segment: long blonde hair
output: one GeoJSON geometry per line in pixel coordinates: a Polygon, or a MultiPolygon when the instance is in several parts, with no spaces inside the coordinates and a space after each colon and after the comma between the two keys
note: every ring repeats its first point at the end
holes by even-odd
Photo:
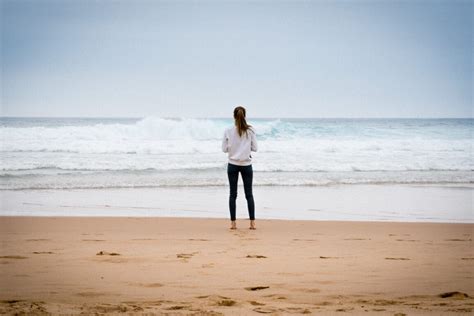
{"type": "Polygon", "coordinates": [[[250,128],[251,131],[252,126],[248,124],[247,123],[245,118],[246,116],[246,112],[245,108],[241,106],[237,106],[234,110],[234,114],[235,124],[237,128],[240,138],[245,133],[247,136],[247,132],[250,128]]]}

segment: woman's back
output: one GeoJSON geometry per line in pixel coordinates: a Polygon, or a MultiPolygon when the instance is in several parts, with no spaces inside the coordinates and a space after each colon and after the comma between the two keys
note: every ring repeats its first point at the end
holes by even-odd
{"type": "Polygon", "coordinates": [[[240,136],[238,132],[238,128],[235,126],[226,129],[224,135],[222,146],[223,152],[227,152],[228,154],[229,163],[237,165],[250,165],[252,161],[251,151],[257,151],[257,144],[255,132],[251,129],[249,129],[244,133],[240,136]]]}

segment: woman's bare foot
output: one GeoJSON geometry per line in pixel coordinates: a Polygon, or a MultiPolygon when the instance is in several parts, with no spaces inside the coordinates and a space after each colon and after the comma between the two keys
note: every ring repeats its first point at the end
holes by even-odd
{"type": "Polygon", "coordinates": [[[250,225],[249,229],[251,229],[255,230],[256,229],[255,224],[255,220],[250,220],[250,225]]]}
{"type": "Polygon", "coordinates": [[[236,221],[231,221],[231,225],[230,229],[237,229],[236,225],[236,221]]]}

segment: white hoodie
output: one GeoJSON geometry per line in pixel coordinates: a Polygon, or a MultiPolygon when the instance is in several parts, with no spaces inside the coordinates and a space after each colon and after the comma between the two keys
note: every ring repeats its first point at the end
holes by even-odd
{"type": "Polygon", "coordinates": [[[236,165],[246,166],[251,164],[251,151],[257,152],[257,142],[255,133],[252,129],[248,129],[247,132],[242,134],[242,137],[239,136],[238,131],[236,126],[225,129],[222,145],[222,150],[224,153],[228,153],[228,159],[229,163],[236,165]]]}

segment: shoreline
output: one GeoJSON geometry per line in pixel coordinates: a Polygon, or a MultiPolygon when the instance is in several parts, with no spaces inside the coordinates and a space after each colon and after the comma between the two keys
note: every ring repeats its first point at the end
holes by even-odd
{"type": "Polygon", "coordinates": [[[152,217],[66,217],[0,216],[0,234],[2,245],[0,257],[0,312],[8,313],[41,311],[70,314],[103,312],[162,313],[213,315],[257,315],[263,313],[278,315],[294,313],[309,314],[342,312],[377,314],[405,313],[410,315],[443,314],[461,315],[472,312],[474,304],[474,254],[472,244],[474,224],[329,221],[262,219],[256,221],[257,230],[248,230],[248,219],[237,219],[237,230],[230,230],[229,220],[216,218],[152,217]]]}
{"type": "MultiPolygon", "coordinates": [[[[347,185],[343,186],[319,187],[253,187],[256,208],[254,213],[257,219],[328,220],[372,221],[474,223],[474,213],[472,207],[472,197],[474,193],[474,187],[458,186],[449,186],[365,185],[347,185]]],[[[86,189],[66,190],[40,190],[0,191],[0,216],[82,216],[159,217],[230,218],[228,208],[228,187],[181,187],[177,188],[86,189]]],[[[237,219],[248,218],[247,209],[243,188],[239,187],[237,199],[237,219]]]]}
{"type": "MultiPolygon", "coordinates": [[[[0,219],[5,218],[37,218],[52,219],[56,218],[59,219],[63,218],[84,219],[152,219],[156,220],[160,219],[183,220],[220,220],[226,222],[230,222],[230,218],[201,217],[183,216],[135,216],[125,215],[121,216],[113,215],[99,215],[95,216],[85,215],[0,215],[0,219]]],[[[262,221],[297,222],[310,222],[317,223],[321,222],[328,223],[355,223],[404,224],[418,224],[425,225],[438,224],[442,225],[446,224],[461,225],[474,225],[474,222],[442,222],[438,221],[434,222],[424,221],[401,221],[379,220],[348,220],[340,219],[342,220],[326,219],[294,219],[272,218],[255,218],[256,222],[262,221]]],[[[244,222],[250,221],[250,218],[237,218],[236,222],[244,222]]]]}

